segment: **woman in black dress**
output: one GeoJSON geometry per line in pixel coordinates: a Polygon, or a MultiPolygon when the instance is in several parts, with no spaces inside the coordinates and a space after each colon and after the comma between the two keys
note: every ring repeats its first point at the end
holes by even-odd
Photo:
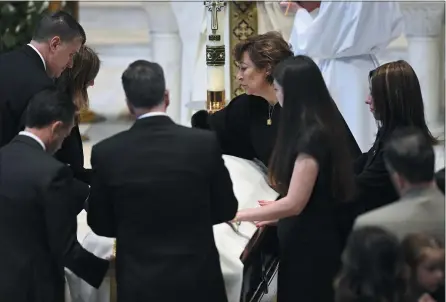
{"type": "Polygon", "coordinates": [[[269,167],[270,182],[283,197],[276,201],[260,202],[261,207],[239,211],[234,221],[256,221],[260,227],[270,221],[278,220],[278,233],[280,248],[280,261],[278,277],[278,302],[326,302],[333,301],[333,280],[340,263],[340,244],[334,214],[334,210],[336,202],[346,200],[352,192],[354,185],[351,149],[349,143],[351,134],[329,93],[319,68],[308,56],[297,56],[288,59],[277,66],[274,72],[274,83],[278,100],[283,107],[277,140],[269,167]]]}
{"type": "MultiPolygon", "coordinates": [[[[82,46],[73,59],[73,65],[71,69],[66,69],[57,81],[57,86],[60,91],[69,95],[77,107],[78,112],[89,104],[87,89],[94,85],[94,81],[99,71],[100,65],[100,61],[96,53],[92,49],[87,46],[82,46]]],[[[73,172],[75,178],[89,184],[91,176],[91,169],[84,169],[84,158],[82,140],[78,124],[79,120],[79,116],[77,114],[76,123],[70,134],[64,141],[61,147],[55,156],[58,160],[69,165],[73,172]]]]}
{"type": "Polygon", "coordinates": [[[218,137],[223,153],[229,155],[249,159],[257,159],[267,166],[271,155],[277,133],[279,116],[281,109],[277,102],[273,84],[272,72],[277,64],[284,59],[293,56],[293,52],[288,44],[278,32],[269,32],[264,34],[251,37],[236,45],[233,52],[239,68],[237,79],[246,93],[237,96],[222,110],[210,115],[205,111],[198,111],[192,118],[192,126],[195,127],[214,130],[218,137]]]}
{"type": "Polygon", "coordinates": [[[406,61],[400,60],[382,65],[369,73],[370,95],[366,102],[378,125],[378,130],[375,142],[368,152],[361,155],[355,162],[355,171],[356,193],[351,202],[345,203],[339,208],[340,227],[343,244],[346,242],[356,217],[364,213],[389,204],[399,199],[398,194],[394,187],[384,162],[384,147],[388,139],[395,130],[408,127],[419,129],[433,145],[438,143],[437,139],[432,136],[426,124],[424,113],[424,105],[420,85],[416,73],[406,61]]]}

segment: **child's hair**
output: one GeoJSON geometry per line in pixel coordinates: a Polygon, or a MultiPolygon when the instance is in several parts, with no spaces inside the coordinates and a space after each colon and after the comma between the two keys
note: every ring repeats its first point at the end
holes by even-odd
{"type": "Polygon", "coordinates": [[[408,280],[409,282],[410,295],[415,298],[426,292],[430,294],[438,294],[439,301],[444,301],[444,295],[442,296],[441,284],[444,280],[444,250],[442,242],[434,237],[426,234],[418,233],[407,235],[401,243],[402,250],[406,266],[408,268],[409,276],[408,280]]]}
{"type": "Polygon", "coordinates": [[[420,264],[424,257],[424,252],[426,248],[439,249],[444,248],[441,242],[434,237],[426,234],[420,233],[414,233],[406,236],[401,244],[404,256],[405,263],[413,270],[420,264]]]}
{"type": "Polygon", "coordinates": [[[398,239],[392,234],[378,227],[364,227],[354,231],[350,236],[342,260],[342,268],[335,282],[335,302],[356,302],[360,301],[379,302],[399,302],[406,301],[407,288],[406,277],[404,269],[404,264],[398,239]]]}

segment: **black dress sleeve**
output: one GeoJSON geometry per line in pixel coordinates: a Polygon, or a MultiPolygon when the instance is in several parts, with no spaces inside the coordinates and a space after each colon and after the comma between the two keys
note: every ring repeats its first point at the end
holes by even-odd
{"type": "Polygon", "coordinates": [[[243,94],[233,99],[225,108],[212,114],[208,114],[204,111],[197,112],[192,118],[192,123],[193,127],[208,129],[215,131],[223,153],[229,155],[248,159],[252,159],[256,156],[251,142],[250,111],[250,96],[243,94]]]}
{"type": "Polygon", "coordinates": [[[300,154],[306,154],[314,158],[318,162],[319,166],[326,164],[328,159],[330,155],[329,144],[329,138],[327,134],[323,130],[319,129],[313,129],[306,132],[298,142],[296,150],[297,156],[300,154]]]}

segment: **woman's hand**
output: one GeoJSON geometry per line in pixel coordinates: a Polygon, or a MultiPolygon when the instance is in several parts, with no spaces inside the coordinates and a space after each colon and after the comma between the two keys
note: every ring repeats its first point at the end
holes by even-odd
{"type": "Polygon", "coordinates": [[[239,223],[243,220],[240,220],[241,216],[240,218],[241,214],[241,211],[239,211],[235,214],[237,215],[233,218],[234,219],[229,222],[232,223],[239,223]]]}
{"type": "Polygon", "coordinates": [[[262,200],[258,201],[258,202],[260,206],[264,206],[269,205],[274,203],[276,201],[267,201],[262,200]]]}

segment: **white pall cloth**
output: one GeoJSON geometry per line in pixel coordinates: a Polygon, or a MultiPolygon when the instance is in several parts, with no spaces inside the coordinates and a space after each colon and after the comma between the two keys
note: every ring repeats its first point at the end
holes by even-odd
{"type": "MultiPolygon", "coordinates": [[[[243,236],[235,233],[233,229],[228,225],[224,223],[214,226],[214,234],[216,245],[220,255],[220,261],[229,302],[236,302],[240,301],[240,297],[243,275],[243,264],[239,258],[245,248],[249,240],[257,230],[254,224],[247,222],[242,222],[238,229],[243,236]]],[[[279,194],[269,187],[267,180],[263,171],[255,162],[231,156],[224,155],[225,164],[230,174],[233,184],[233,188],[236,196],[239,202],[239,209],[258,207],[258,200],[276,200],[279,194]]],[[[66,269],[66,277],[71,299],[65,302],[110,302],[110,279],[106,278],[98,290],[93,288],[70,271],[66,269]]],[[[106,258],[112,254],[114,239],[97,236],[90,230],[84,238],[80,240],[85,248],[99,257],[106,258]]],[[[78,233],[88,227],[85,220],[79,220],[78,233]]]]}

